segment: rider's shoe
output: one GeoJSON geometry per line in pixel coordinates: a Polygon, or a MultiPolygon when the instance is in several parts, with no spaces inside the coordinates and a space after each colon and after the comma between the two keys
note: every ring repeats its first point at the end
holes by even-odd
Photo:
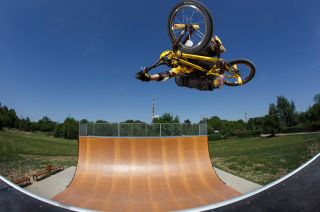
{"type": "Polygon", "coordinates": [[[225,81],[224,76],[222,75],[219,76],[214,79],[213,85],[214,83],[214,88],[220,88],[224,85],[225,81]]]}

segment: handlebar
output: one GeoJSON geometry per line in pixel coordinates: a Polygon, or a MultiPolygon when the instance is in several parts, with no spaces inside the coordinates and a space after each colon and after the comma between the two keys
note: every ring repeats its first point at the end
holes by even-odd
{"type": "Polygon", "coordinates": [[[145,67],[142,71],[143,73],[147,73],[154,68],[155,68],[161,65],[165,64],[163,60],[164,59],[159,59],[156,63],[150,66],[145,67]]]}

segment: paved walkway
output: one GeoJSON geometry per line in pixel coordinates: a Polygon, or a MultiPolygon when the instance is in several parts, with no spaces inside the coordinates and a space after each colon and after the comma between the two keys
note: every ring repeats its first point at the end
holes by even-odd
{"type": "Polygon", "coordinates": [[[72,179],[74,175],[76,168],[77,167],[70,167],[65,170],[60,172],[40,181],[34,181],[33,184],[25,188],[27,190],[31,192],[47,199],[51,199],[59,193],[63,191],[68,186],[72,179]]]}
{"type": "MultiPolygon", "coordinates": [[[[277,136],[283,136],[298,135],[303,135],[312,134],[316,134],[320,133],[320,131],[316,131],[318,132],[307,132],[291,133],[279,133],[274,135],[277,136]]],[[[267,137],[273,135],[271,134],[262,134],[259,136],[263,137],[267,137]]]]}
{"type": "Polygon", "coordinates": [[[257,184],[252,182],[236,176],[223,171],[217,168],[214,168],[216,172],[220,179],[224,182],[230,187],[244,194],[255,190],[262,187],[261,185],[257,184]]]}

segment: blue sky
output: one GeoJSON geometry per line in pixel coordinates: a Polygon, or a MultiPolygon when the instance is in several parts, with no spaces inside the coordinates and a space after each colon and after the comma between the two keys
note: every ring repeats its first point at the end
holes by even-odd
{"type": "Polygon", "coordinates": [[[303,2],[294,0],[268,1],[242,0],[218,1],[206,0],[202,1],[209,9],[214,17],[214,31],[223,41],[228,51],[224,56],[226,59],[247,58],[255,63],[257,70],[255,78],[248,84],[242,87],[234,88],[224,87],[213,92],[202,92],[190,89],[177,87],[173,80],[160,83],[143,83],[134,79],[135,73],[142,67],[153,63],[163,50],[170,49],[170,43],[167,33],[166,24],[169,11],[177,1],[122,1],[30,0],[26,1],[0,0],[0,102],[13,108],[22,116],[37,120],[46,115],[56,121],[62,121],[70,115],[78,119],[86,118],[90,120],[102,119],[114,122],[135,119],[150,122],[152,97],[156,98],[156,113],[161,114],[169,112],[180,116],[181,120],[187,119],[196,122],[205,117],[216,115],[229,120],[243,119],[246,112],[249,117],[264,115],[267,111],[269,104],[276,101],[277,96],[282,95],[295,101],[298,111],[304,111],[311,105],[313,96],[320,92],[320,12],[320,1],[310,0],[303,2]]]}

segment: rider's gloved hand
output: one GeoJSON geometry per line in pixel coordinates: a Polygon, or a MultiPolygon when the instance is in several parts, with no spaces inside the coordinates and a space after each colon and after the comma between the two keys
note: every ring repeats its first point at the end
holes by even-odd
{"type": "Polygon", "coordinates": [[[145,71],[140,71],[136,74],[136,78],[142,81],[148,82],[149,80],[150,82],[150,75],[149,74],[144,72],[145,71]]]}

